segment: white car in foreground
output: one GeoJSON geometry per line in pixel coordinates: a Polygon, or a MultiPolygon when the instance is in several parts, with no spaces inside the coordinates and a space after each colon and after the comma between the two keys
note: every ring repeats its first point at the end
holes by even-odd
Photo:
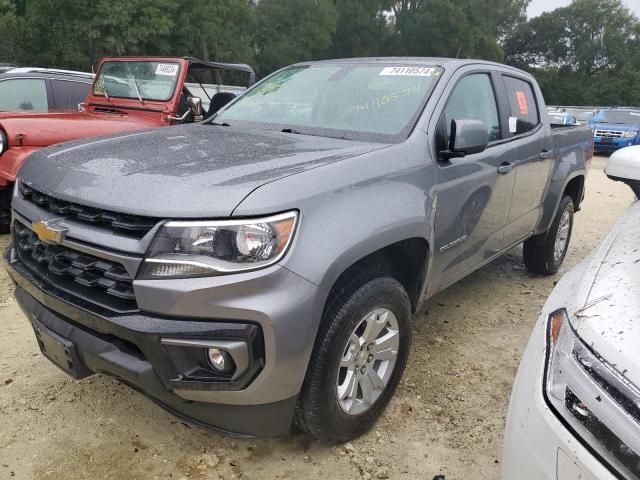
{"type": "MultiPolygon", "coordinates": [[[[545,304],[521,363],[515,383],[510,404],[503,453],[503,479],[508,480],[563,480],[640,479],[640,201],[636,201],[629,208],[597,250],[586,260],[562,278],[545,304]]],[[[623,149],[610,157],[606,172],[611,178],[629,183],[636,192],[640,175],[640,147],[635,150],[623,149]]]]}

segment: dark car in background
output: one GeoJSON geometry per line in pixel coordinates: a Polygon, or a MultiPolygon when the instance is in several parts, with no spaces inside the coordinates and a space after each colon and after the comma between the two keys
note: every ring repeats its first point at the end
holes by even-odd
{"type": "Polygon", "coordinates": [[[61,70],[37,68],[12,68],[4,73],[0,73],[0,111],[18,111],[45,112],[53,110],[76,110],[79,103],[83,102],[92,84],[94,75],[89,73],[61,70]]]}
{"type": "Polygon", "coordinates": [[[621,148],[640,144],[640,108],[611,108],[599,110],[592,119],[594,134],[594,147],[596,152],[612,152],[621,148]]]}

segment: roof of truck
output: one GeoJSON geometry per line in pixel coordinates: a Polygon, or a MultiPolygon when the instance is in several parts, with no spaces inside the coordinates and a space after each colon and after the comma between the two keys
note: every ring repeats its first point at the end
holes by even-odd
{"type": "Polygon", "coordinates": [[[352,58],[332,59],[315,61],[301,62],[295,65],[330,64],[341,63],[345,64],[370,63],[374,63],[378,62],[383,63],[414,64],[423,64],[431,66],[435,66],[450,67],[454,69],[468,65],[482,65],[498,67],[532,77],[529,73],[518,68],[496,62],[474,59],[461,59],[441,57],[411,57],[391,56],[389,57],[362,57],[352,58]]]}

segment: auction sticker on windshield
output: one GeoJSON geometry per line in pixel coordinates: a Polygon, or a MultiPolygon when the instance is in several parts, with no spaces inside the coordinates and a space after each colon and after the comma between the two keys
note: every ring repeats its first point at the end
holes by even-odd
{"type": "Polygon", "coordinates": [[[394,67],[386,67],[378,74],[384,76],[419,76],[428,77],[433,75],[437,76],[439,73],[437,69],[432,67],[405,67],[398,66],[394,67]]]}
{"type": "Polygon", "coordinates": [[[174,76],[177,74],[179,66],[176,64],[165,64],[161,63],[157,65],[157,66],[155,74],[158,75],[174,76]]]}

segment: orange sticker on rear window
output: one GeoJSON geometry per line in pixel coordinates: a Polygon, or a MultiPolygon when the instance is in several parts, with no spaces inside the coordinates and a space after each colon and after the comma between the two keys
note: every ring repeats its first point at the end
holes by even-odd
{"type": "Polygon", "coordinates": [[[525,93],[522,91],[516,91],[516,95],[518,103],[519,109],[520,114],[524,115],[528,115],[529,111],[528,108],[528,104],[525,93]]]}

